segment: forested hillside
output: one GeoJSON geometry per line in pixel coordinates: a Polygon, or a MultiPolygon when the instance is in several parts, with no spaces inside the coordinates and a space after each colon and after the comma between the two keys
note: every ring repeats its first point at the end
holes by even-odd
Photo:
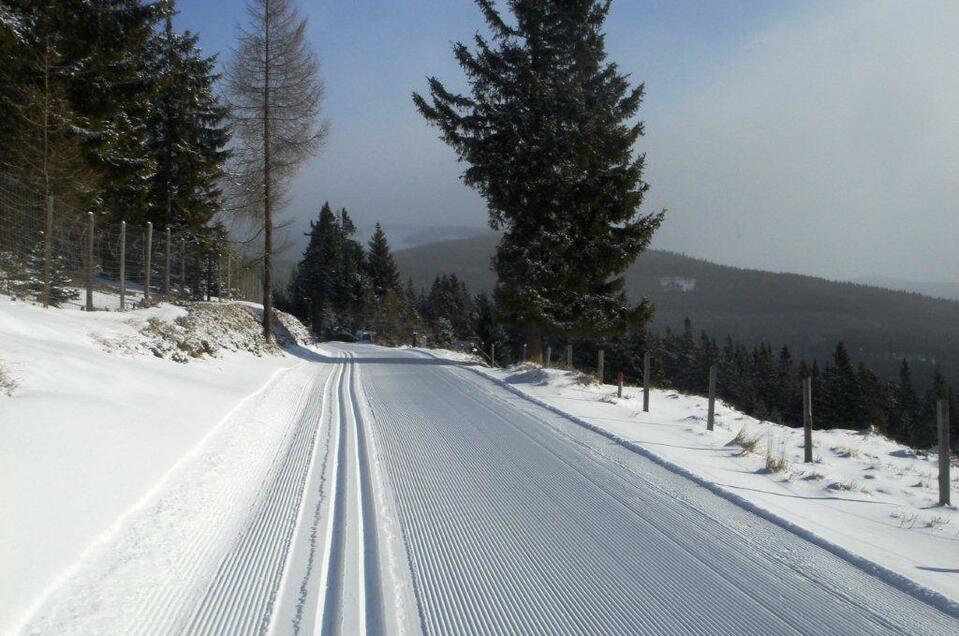
{"type": "MultiPolygon", "coordinates": [[[[935,299],[916,294],[804,276],[733,268],[669,252],[650,250],[639,258],[626,273],[626,289],[632,301],[646,295],[657,308],[651,329],[681,331],[685,316],[716,339],[729,335],[746,344],[769,343],[788,346],[798,358],[828,359],[840,339],[846,343],[853,358],[890,380],[897,376],[901,359],[907,356],[919,383],[926,384],[937,361],[950,381],[959,380],[959,302],[935,299]]],[[[491,289],[496,281],[489,264],[498,238],[493,233],[474,238],[438,243],[396,252],[395,258],[404,280],[411,277],[416,288],[428,288],[438,272],[456,273],[473,293],[491,289]]]]}

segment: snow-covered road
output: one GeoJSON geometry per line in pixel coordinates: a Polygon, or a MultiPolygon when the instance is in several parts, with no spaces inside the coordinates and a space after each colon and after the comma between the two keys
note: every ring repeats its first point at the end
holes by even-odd
{"type": "Polygon", "coordinates": [[[319,353],[300,350],[303,362],[268,385],[210,439],[107,544],[90,566],[53,593],[24,630],[28,633],[353,634],[372,633],[483,634],[939,634],[959,632],[959,621],[796,535],[716,495],[687,478],[509,390],[466,365],[415,351],[339,344],[319,353]],[[157,520],[183,527],[187,518],[195,545],[172,539],[157,520]],[[233,439],[239,447],[231,456],[221,452],[233,439]],[[252,465],[236,466],[245,455],[252,465]]]}

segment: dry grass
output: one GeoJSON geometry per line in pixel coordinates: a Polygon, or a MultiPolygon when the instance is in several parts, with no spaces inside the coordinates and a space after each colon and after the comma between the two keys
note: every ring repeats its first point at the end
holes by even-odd
{"type": "Polygon", "coordinates": [[[780,473],[788,471],[790,464],[785,455],[785,449],[782,443],[778,444],[779,447],[778,452],[774,452],[774,446],[772,436],[767,436],[767,447],[765,457],[765,471],[773,473],[780,473]]]}
{"type": "Polygon", "coordinates": [[[739,456],[744,456],[748,454],[753,453],[761,440],[762,436],[760,435],[750,435],[746,427],[744,425],[737,434],[727,445],[739,445],[742,449],[739,456]]]}
{"type": "Polygon", "coordinates": [[[849,492],[856,492],[869,495],[871,492],[868,488],[863,487],[861,483],[855,480],[847,480],[845,481],[838,481],[830,483],[827,487],[829,490],[849,492]]]}
{"type": "Polygon", "coordinates": [[[845,458],[861,458],[861,452],[857,449],[852,447],[846,446],[836,446],[831,449],[837,456],[845,458]]]}

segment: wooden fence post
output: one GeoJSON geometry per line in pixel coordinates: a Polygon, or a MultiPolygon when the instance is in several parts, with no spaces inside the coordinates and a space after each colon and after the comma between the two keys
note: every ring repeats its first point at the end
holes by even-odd
{"type": "Polygon", "coordinates": [[[597,365],[597,376],[599,380],[600,384],[604,384],[605,372],[604,354],[604,350],[599,350],[597,356],[598,354],[597,365]]]}
{"type": "Polygon", "coordinates": [[[495,367],[496,366],[495,357],[495,344],[491,344],[490,356],[491,366],[491,367],[495,367]]]}
{"type": "Polygon", "coordinates": [[[950,426],[949,404],[948,400],[939,400],[937,404],[938,435],[939,441],[939,474],[938,478],[939,488],[939,504],[943,506],[950,506],[950,462],[951,458],[950,435],[950,426]]]}
{"type": "Polygon", "coordinates": [[[148,304],[150,299],[150,291],[152,267],[151,261],[152,257],[152,241],[153,227],[152,222],[147,222],[146,231],[145,256],[144,291],[144,305],[148,304]]]}
{"type": "Polygon", "coordinates": [[[126,305],[126,282],[125,278],[126,274],[125,267],[126,243],[126,222],[121,220],[120,235],[119,263],[120,303],[120,309],[125,311],[126,305]]]}
{"type": "Polygon", "coordinates": [[[166,228],[166,238],[165,261],[164,284],[163,294],[165,298],[169,299],[171,284],[171,230],[168,225],[166,228]]]}
{"type": "Polygon", "coordinates": [[[650,392],[651,378],[650,380],[651,368],[651,357],[648,351],[644,352],[643,363],[643,412],[649,412],[650,392]]]}
{"type": "Polygon", "coordinates": [[[707,427],[707,431],[714,431],[715,407],[717,373],[717,366],[714,364],[709,367],[708,376],[708,404],[707,427]]]}
{"type": "Polygon", "coordinates": [[[617,397],[622,399],[623,394],[624,376],[624,372],[620,371],[617,378],[618,384],[617,397]]]}
{"type": "Polygon", "coordinates": [[[44,239],[43,287],[43,307],[48,307],[50,302],[51,294],[51,283],[52,269],[53,247],[52,243],[53,239],[54,196],[47,196],[46,221],[44,239]]]}
{"type": "Polygon", "coordinates": [[[545,368],[550,368],[551,364],[551,346],[547,346],[546,350],[545,365],[544,363],[545,368]]]}
{"type": "Polygon", "coordinates": [[[566,365],[568,370],[573,370],[573,349],[571,344],[566,344],[566,365]]]}
{"type": "Polygon", "coordinates": [[[226,258],[227,270],[227,274],[226,289],[227,293],[226,296],[227,300],[232,300],[232,258],[231,253],[227,250],[226,258]]]}
{"type": "Polygon", "coordinates": [[[186,262],[185,239],[181,238],[180,241],[180,271],[179,286],[180,296],[184,297],[185,293],[186,271],[186,262]]]}
{"type": "Polygon", "coordinates": [[[813,452],[812,429],[813,424],[812,401],[812,378],[804,378],[802,387],[803,397],[803,415],[804,437],[804,463],[813,463],[813,452]]]}
{"type": "Polygon", "coordinates": [[[93,212],[88,212],[88,232],[86,286],[86,311],[94,311],[93,300],[94,272],[95,272],[94,257],[95,241],[94,237],[95,227],[95,218],[93,212]]]}

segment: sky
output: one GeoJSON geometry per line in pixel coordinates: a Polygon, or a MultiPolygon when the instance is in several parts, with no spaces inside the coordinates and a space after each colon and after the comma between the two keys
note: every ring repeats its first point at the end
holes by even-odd
{"type": "MultiPolygon", "coordinates": [[[[669,210],[652,246],[735,266],[802,273],[836,279],[883,277],[921,281],[959,281],[959,3],[948,0],[810,0],[794,2],[761,0],[615,0],[606,27],[608,57],[648,89],[641,113],[647,132],[635,149],[646,154],[649,191],[641,212],[669,210]]],[[[332,125],[325,150],[304,166],[296,180],[288,213],[303,228],[327,199],[335,207],[346,207],[359,225],[487,226],[484,201],[458,179],[464,167],[413,108],[411,92],[426,92],[426,77],[435,75],[449,86],[462,87],[462,73],[450,55],[451,42],[469,40],[484,24],[472,0],[302,0],[301,5],[326,86],[325,115],[332,125]]],[[[243,0],[180,0],[176,28],[198,32],[205,50],[229,60],[236,26],[244,19],[243,0]]]]}

